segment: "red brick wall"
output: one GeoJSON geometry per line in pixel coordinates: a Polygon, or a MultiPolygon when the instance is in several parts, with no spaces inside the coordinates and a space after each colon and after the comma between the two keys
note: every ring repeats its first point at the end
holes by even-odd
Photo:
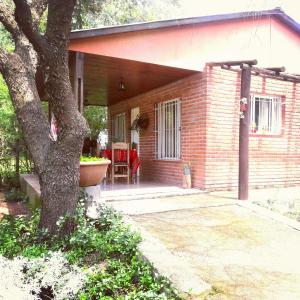
{"type": "MultiPolygon", "coordinates": [[[[251,187],[258,187],[280,185],[292,185],[300,183],[300,90],[299,85],[284,81],[265,78],[258,76],[252,76],[251,91],[252,94],[270,95],[277,95],[285,98],[285,104],[283,108],[284,113],[283,122],[284,130],[282,136],[251,136],[249,142],[250,151],[249,168],[250,176],[249,181],[251,187]]],[[[207,83],[208,115],[207,113],[207,145],[206,176],[206,189],[232,188],[237,187],[238,179],[239,110],[240,88],[240,74],[236,72],[228,71],[217,68],[208,68],[207,83]]]]}
{"type": "MultiPolygon", "coordinates": [[[[140,106],[140,113],[147,113],[150,119],[149,128],[140,132],[140,139],[141,175],[142,179],[153,180],[178,185],[182,185],[182,163],[191,162],[193,186],[208,190],[237,188],[238,178],[239,111],[240,89],[240,74],[236,72],[207,67],[204,73],[192,76],[119,103],[109,107],[109,126],[111,126],[111,116],[119,113],[126,112],[127,120],[127,138],[130,143],[130,108],[140,106]],[[180,97],[182,101],[181,146],[182,150],[182,159],[178,161],[155,160],[154,103],[168,100],[180,97]]],[[[250,187],[300,184],[300,86],[289,82],[265,78],[258,76],[252,76],[251,94],[276,95],[283,96],[285,100],[283,125],[284,129],[282,136],[250,136],[250,187]]]]}
{"type": "Polygon", "coordinates": [[[182,184],[182,164],[190,162],[192,171],[193,185],[201,188],[205,188],[205,141],[206,137],[205,133],[206,123],[206,78],[200,73],[130,99],[118,103],[109,107],[109,128],[111,128],[111,117],[116,114],[125,112],[127,121],[126,127],[127,129],[127,141],[130,142],[130,109],[136,107],[140,107],[140,113],[147,113],[150,120],[148,128],[140,131],[140,155],[141,161],[140,174],[142,179],[151,180],[178,185],[182,184]],[[154,104],[160,102],[170,100],[175,98],[181,98],[181,137],[182,143],[181,156],[181,160],[176,161],[164,160],[155,160],[155,138],[154,129],[155,123],[154,104]]]}

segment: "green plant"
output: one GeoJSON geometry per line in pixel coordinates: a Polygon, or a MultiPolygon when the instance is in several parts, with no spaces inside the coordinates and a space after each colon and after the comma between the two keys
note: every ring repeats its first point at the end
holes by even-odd
{"type": "Polygon", "coordinates": [[[97,140],[100,131],[106,128],[107,124],[107,110],[105,107],[93,106],[88,106],[84,107],[84,116],[86,119],[88,123],[90,131],[90,135],[91,139],[96,140],[97,140]]]}
{"type": "Polygon", "coordinates": [[[5,200],[8,202],[14,202],[25,201],[27,200],[27,196],[20,190],[16,188],[12,188],[11,190],[6,193],[5,194],[5,200]]]}
{"type": "MultiPolygon", "coordinates": [[[[122,216],[112,208],[105,205],[101,206],[98,220],[91,220],[85,216],[85,203],[87,199],[87,195],[83,193],[79,201],[75,215],[61,217],[58,222],[58,227],[63,227],[66,221],[72,220],[75,229],[68,237],[50,236],[44,231],[39,230],[38,225],[40,214],[38,209],[30,216],[13,218],[9,216],[4,217],[0,223],[0,255],[10,258],[18,257],[27,264],[28,260],[23,258],[30,258],[32,266],[39,266],[37,273],[35,267],[32,272],[37,275],[30,282],[30,276],[26,277],[28,285],[36,287],[39,281],[44,281],[40,261],[50,261],[57,251],[67,261],[60,265],[61,270],[60,274],[65,274],[56,279],[47,277],[47,282],[53,282],[53,286],[46,288],[52,293],[58,293],[60,287],[66,278],[70,278],[68,269],[85,270],[89,270],[83,285],[76,296],[67,298],[84,300],[97,299],[154,299],[180,299],[168,280],[155,273],[152,266],[147,262],[141,259],[141,255],[138,250],[138,245],[141,239],[139,235],[131,231],[129,227],[123,223],[122,216]]],[[[0,275],[2,270],[0,265],[0,275]]],[[[48,264],[50,269],[52,264],[48,264]]]]}
{"type": "Polygon", "coordinates": [[[95,157],[81,156],[80,158],[80,162],[89,162],[102,161],[109,160],[106,158],[95,157]]]}

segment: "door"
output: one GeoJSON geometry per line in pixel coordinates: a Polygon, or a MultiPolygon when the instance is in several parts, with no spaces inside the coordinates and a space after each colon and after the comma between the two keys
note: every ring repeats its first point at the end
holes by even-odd
{"type": "MultiPolygon", "coordinates": [[[[139,141],[139,131],[135,130],[131,130],[131,147],[133,143],[135,143],[138,155],[139,155],[140,148],[139,141]]],[[[139,107],[136,107],[131,109],[131,125],[135,119],[136,119],[139,114],[140,110],[139,107]]],[[[139,175],[139,170],[138,168],[137,175],[138,177],[139,175]]]]}
{"type": "MultiPolygon", "coordinates": [[[[139,132],[136,130],[131,130],[131,144],[134,143],[137,145],[137,151],[139,155],[139,132]]],[[[136,107],[131,109],[131,125],[135,119],[136,119],[139,114],[140,110],[139,107],[136,107]]]]}

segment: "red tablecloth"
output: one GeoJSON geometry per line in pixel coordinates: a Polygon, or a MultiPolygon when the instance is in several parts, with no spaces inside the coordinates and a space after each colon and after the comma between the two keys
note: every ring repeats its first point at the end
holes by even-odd
{"type": "MultiPolygon", "coordinates": [[[[138,157],[137,151],[136,149],[132,149],[131,151],[130,149],[130,163],[131,173],[132,175],[136,174],[137,171],[140,165],[140,161],[138,157]]],[[[115,151],[114,156],[115,162],[126,162],[127,158],[127,150],[113,150],[115,151]]],[[[112,150],[105,149],[107,150],[101,150],[101,157],[105,157],[111,160],[112,158],[112,150]]]]}

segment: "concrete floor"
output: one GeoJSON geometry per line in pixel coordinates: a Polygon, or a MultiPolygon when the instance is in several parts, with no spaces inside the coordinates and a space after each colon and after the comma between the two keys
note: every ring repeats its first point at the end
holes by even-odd
{"type": "MultiPolygon", "coordinates": [[[[287,225],[267,217],[237,204],[235,198],[232,193],[212,193],[168,198],[111,202],[114,207],[129,215],[142,230],[160,242],[172,255],[173,269],[177,269],[177,261],[184,260],[186,268],[212,286],[214,289],[207,298],[192,292],[192,299],[258,299],[287,300],[300,299],[300,231],[294,229],[287,225]]],[[[175,275],[175,281],[179,282],[187,279],[182,271],[175,275]]],[[[162,257],[159,263],[164,264],[166,259],[162,257]]]]}

